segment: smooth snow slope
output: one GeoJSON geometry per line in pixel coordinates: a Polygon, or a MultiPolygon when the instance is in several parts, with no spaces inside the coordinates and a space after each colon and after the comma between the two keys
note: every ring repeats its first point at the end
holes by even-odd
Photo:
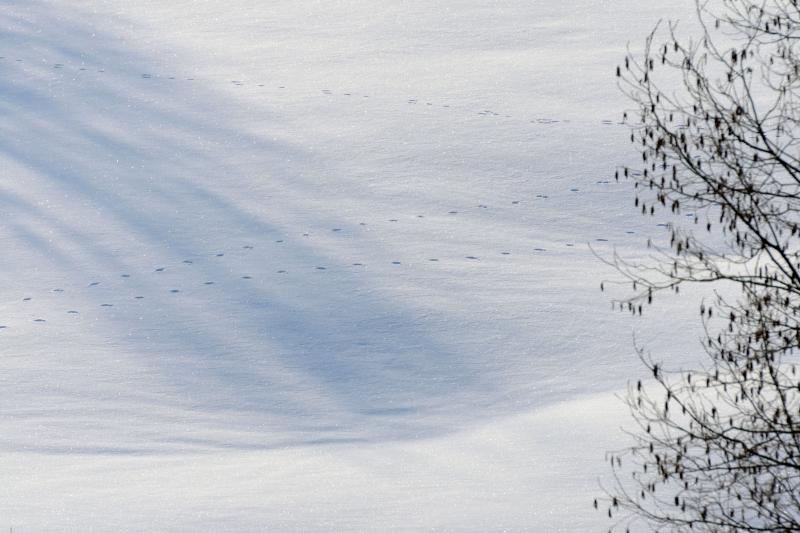
{"type": "Polygon", "coordinates": [[[613,394],[641,372],[633,351],[633,332],[657,354],[691,362],[695,345],[694,310],[681,299],[661,303],[661,316],[639,319],[613,314],[598,282],[612,274],[590,252],[640,254],[646,237],[663,235],[660,221],[636,216],[629,187],[612,181],[613,167],[631,157],[612,71],[629,41],[639,42],[659,17],[691,14],[689,0],[654,7],[633,1],[276,2],[41,1],[2,2],[0,12],[0,296],[0,448],[0,526],[25,531],[509,530],[514,531],[588,531],[606,524],[590,507],[605,469],[604,451],[625,441],[618,428],[626,416],[613,394]]]}

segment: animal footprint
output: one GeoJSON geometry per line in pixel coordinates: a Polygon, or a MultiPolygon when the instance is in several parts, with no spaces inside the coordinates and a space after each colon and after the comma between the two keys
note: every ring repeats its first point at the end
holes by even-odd
{"type": "Polygon", "coordinates": [[[458,211],[449,211],[448,214],[458,214],[458,211]]]}
{"type": "Polygon", "coordinates": [[[178,289],[171,289],[170,292],[173,293],[178,293],[181,291],[178,289]]]}
{"type": "Polygon", "coordinates": [[[253,278],[252,277],[248,275],[244,275],[246,276],[242,276],[242,280],[243,279],[249,280],[253,278]]]}
{"type": "Polygon", "coordinates": [[[506,251],[501,252],[502,255],[510,255],[510,252],[506,251]]]}
{"type": "Polygon", "coordinates": [[[101,283],[99,282],[91,282],[88,286],[90,287],[97,286],[101,283]]]}
{"type": "Polygon", "coordinates": [[[253,246],[251,245],[245,245],[244,244],[243,249],[253,249],[253,246]]]}
{"type": "Polygon", "coordinates": [[[136,296],[133,298],[138,299],[144,299],[144,296],[136,296]]]}
{"type": "Polygon", "coordinates": [[[352,266],[363,266],[363,264],[361,263],[352,263],[352,266]]]}
{"type": "Polygon", "coordinates": [[[317,266],[316,269],[319,270],[326,270],[326,267],[321,266],[317,266]]]}
{"type": "Polygon", "coordinates": [[[121,277],[124,278],[129,278],[131,277],[130,274],[121,274],[121,277]]]}
{"type": "Polygon", "coordinates": [[[534,248],[534,251],[545,252],[546,250],[547,249],[539,248],[534,248]]]}
{"type": "Polygon", "coordinates": [[[437,262],[440,260],[436,258],[430,258],[429,261],[432,262],[437,262]]]}
{"type": "Polygon", "coordinates": [[[212,281],[207,281],[203,283],[205,284],[203,285],[212,285],[216,283],[212,281]]]}
{"type": "Polygon", "coordinates": [[[471,256],[466,256],[466,259],[473,260],[479,260],[479,258],[475,256],[473,256],[469,255],[471,256]]]}
{"type": "Polygon", "coordinates": [[[113,304],[108,303],[105,303],[101,304],[101,307],[113,307],[113,304]]]}
{"type": "Polygon", "coordinates": [[[193,261],[191,260],[183,260],[182,263],[187,264],[193,264],[193,261]]]}
{"type": "Polygon", "coordinates": [[[608,239],[602,238],[598,238],[594,240],[597,240],[595,241],[602,242],[608,242],[608,239]]]}
{"type": "Polygon", "coordinates": [[[334,228],[330,231],[335,232],[340,232],[341,230],[341,228],[334,228]]]}
{"type": "Polygon", "coordinates": [[[32,320],[35,322],[42,323],[46,322],[46,320],[41,318],[39,318],[32,320]]]}
{"type": "Polygon", "coordinates": [[[278,270],[277,273],[282,274],[284,274],[288,272],[285,270],[278,270]]]}
{"type": "Polygon", "coordinates": [[[165,267],[160,267],[155,269],[155,272],[163,272],[165,271],[165,267]]]}
{"type": "Polygon", "coordinates": [[[29,297],[25,297],[24,296],[23,301],[29,301],[33,298],[29,297]]]}
{"type": "Polygon", "coordinates": [[[399,265],[402,263],[399,261],[393,261],[392,264],[395,265],[399,265]]]}
{"type": "Polygon", "coordinates": [[[79,312],[75,310],[70,310],[66,312],[69,314],[79,314],[79,312]]]}
{"type": "Polygon", "coordinates": [[[214,255],[217,257],[223,257],[224,255],[224,253],[218,253],[214,255]]]}
{"type": "Polygon", "coordinates": [[[57,289],[53,289],[53,292],[59,293],[64,292],[64,290],[60,288],[55,288],[57,289]]]}

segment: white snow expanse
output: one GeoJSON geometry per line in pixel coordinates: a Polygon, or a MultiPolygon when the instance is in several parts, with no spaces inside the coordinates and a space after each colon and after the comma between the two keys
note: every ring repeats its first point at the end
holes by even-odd
{"type": "Polygon", "coordinates": [[[696,309],[685,299],[664,300],[642,319],[613,313],[598,283],[613,274],[590,252],[641,254],[647,237],[663,235],[658,220],[637,216],[629,184],[614,184],[613,169],[635,155],[618,120],[625,105],[612,74],[629,41],[638,45],[659,17],[688,17],[693,2],[496,0],[290,0],[170,0],[0,0],[0,386],[0,530],[41,531],[597,531],[608,525],[591,504],[607,471],[603,453],[625,443],[626,412],[614,395],[643,373],[633,351],[633,336],[673,363],[692,361],[697,351],[696,309]]]}

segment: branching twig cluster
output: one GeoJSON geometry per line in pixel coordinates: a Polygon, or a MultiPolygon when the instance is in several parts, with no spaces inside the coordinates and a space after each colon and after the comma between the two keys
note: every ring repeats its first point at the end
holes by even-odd
{"type": "Polygon", "coordinates": [[[740,291],[734,298],[719,295],[699,308],[705,327],[706,366],[695,371],[669,372],[639,351],[657,386],[655,391],[640,382],[629,390],[627,400],[639,427],[631,448],[610,456],[617,482],[606,498],[596,502],[623,528],[637,521],[663,531],[800,531],[800,379],[795,370],[795,354],[800,344],[800,48],[800,7],[797,0],[721,0],[713,4],[697,3],[702,32],[698,40],[681,40],[675,24],[657,29],[648,37],[643,55],[629,54],[616,71],[621,86],[635,105],[623,118],[631,127],[631,140],[641,153],[641,168],[621,168],[616,177],[633,181],[636,207],[646,217],[667,211],[689,221],[688,227],[670,224],[670,245],[654,249],[649,262],[630,263],[616,256],[611,261],[633,286],[632,296],[616,303],[621,308],[638,314],[662,290],[678,291],[683,283],[728,283],[740,291]]]}

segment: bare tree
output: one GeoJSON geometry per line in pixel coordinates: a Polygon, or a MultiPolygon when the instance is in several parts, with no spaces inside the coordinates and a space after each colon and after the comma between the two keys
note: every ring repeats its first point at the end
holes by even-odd
{"type": "Polygon", "coordinates": [[[697,14],[701,29],[696,39],[680,38],[676,23],[653,31],[641,55],[629,53],[615,74],[635,107],[623,117],[631,128],[631,140],[641,153],[641,168],[620,168],[617,176],[634,182],[636,207],[646,216],[667,212],[672,215],[669,244],[648,243],[650,260],[628,261],[616,256],[611,261],[634,289],[616,303],[620,309],[638,313],[661,291],[678,291],[681,285],[706,283],[714,287],[714,297],[699,307],[705,330],[705,362],[699,369],[669,371],[639,349],[654,384],[632,384],[626,397],[638,427],[631,448],[609,455],[617,483],[594,505],[611,516],[613,527],[681,531],[800,531],[800,380],[794,367],[800,339],[800,133],[800,8],[797,0],[719,0],[713,4],[698,1],[697,14]]]}

